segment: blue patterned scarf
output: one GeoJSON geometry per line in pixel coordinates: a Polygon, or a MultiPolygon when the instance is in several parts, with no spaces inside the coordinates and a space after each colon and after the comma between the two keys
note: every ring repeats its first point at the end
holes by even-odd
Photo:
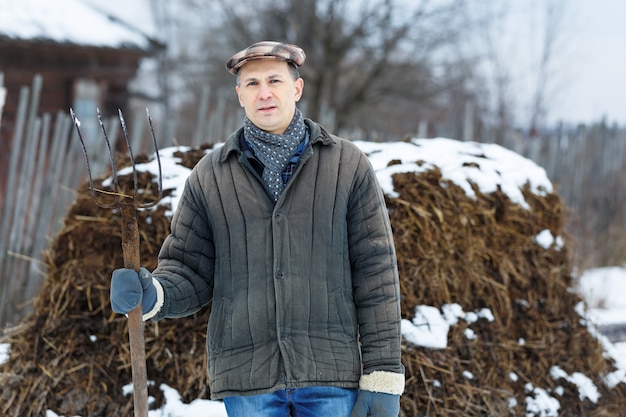
{"type": "Polygon", "coordinates": [[[283,180],[281,174],[287,166],[297,149],[299,144],[305,136],[306,132],[306,128],[301,111],[296,108],[294,116],[284,134],[273,134],[256,127],[246,116],[244,120],[244,137],[254,152],[255,155],[264,166],[262,178],[271,193],[274,202],[277,202],[284,187],[283,180]]]}

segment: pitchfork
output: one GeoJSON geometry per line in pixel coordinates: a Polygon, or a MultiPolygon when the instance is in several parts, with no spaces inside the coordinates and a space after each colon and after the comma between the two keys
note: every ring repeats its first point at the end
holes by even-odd
{"type": "MultiPolygon", "coordinates": [[[[161,163],[151,118],[147,108],[146,112],[159,169],[158,184],[158,197],[153,201],[138,201],[138,175],[125,121],[120,109],[119,117],[129,154],[133,173],[133,189],[131,195],[120,193],[114,155],[110,141],[99,110],[97,111],[98,119],[108,150],[112,167],[113,187],[113,192],[95,189],[85,142],[80,130],[80,123],[72,109],[69,109],[81,143],[89,178],[90,193],[95,204],[102,208],[114,209],[119,208],[122,218],[122,246],[124,267],[139,272],[140,267],[139,234],[137,220],[137,209],[153,207],[162,197],[162,174],[161,163]],[[112,202],[105,202],[105,199],[96,196],[96,191],[113,197],[112,202]]],[[[134,417],[148,417],[147,373],[142,310],[141,305],[128,314],[128,323],[133,387],[134,417]]],[[[111,201],[110,196],[107,201],[111,201]]]]}

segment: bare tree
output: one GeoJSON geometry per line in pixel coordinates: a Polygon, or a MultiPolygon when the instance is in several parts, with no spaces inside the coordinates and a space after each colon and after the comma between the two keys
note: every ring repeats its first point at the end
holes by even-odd
{"type": "Polygon", "coordinates": [[[243,0],[236,3],[225,0],[218,0],[219,17],[213,16],[214,25],[208,24],[203,44],[206,60],[205,68],[212,68],[207,81],[216,86],[227,86],[228,94],[232,95],[232,80],[228,80],[222,65],[230,53],[261,39],[270,39],[295,43],[302,46],[307,53],[307,62],[302,71],[306,92],[303,102],[307,116],[322,121],[333,129],[341,130],[357,126],[366,130],[379,129],[385,133],[393,132],[395,136],[416,130],[419,118],[430,118],[442,105],[442,94],[449,94],[450,88],[469,85],[464,78],[473,76],[471,71],[449,71],[453,66],[469,68],[468,64],[457,61],[453,64],[449,52],[471,28],[466,15],[466,2],[459,0],[410,2],[395,0],[243,0]]]}
{"type": "Polygon", "coordinates": [[[557,83],[560,77],[555,77],[556,65],[566,49],[563,37],[568,5],[562,0],[537,0],[523,3],[497,2],[487,6],[493,16],[491,25],[484,25],[480,35],[478,48],[483,55],[481,73],[484,83],[486,96],[490,99],[490,122],[502,136],[508,130],[518,127],[533,134],[544,127],[551,101],[557,92],[557,83]]]}
{"type": "Polygon", "coordinates": [[[540,33],[542,37],[541,48],[536,70],[536,81],[530,108],[530,132],[536,132],[542,126],[548,111],[547,105],[550,98],[554,72],[553,64],[557,57],[557,52],[563,31],[561,30],[564,19],[566,6],[562,0],[547,1],[543,6],[543,22],[542,29],[540,33]]]}
{"type": "Polygon", "coordinates": [[[185,144],[185,138],[201,138],[201,119],[219,118],[223,128],[214,139],[219,140],[242,117],[234,92],[234,78],[224,70],[224,63],[233,52],[263,38],[300,44],[307,53],[307,62],[301,71],[305,82],[305,94],[301,105],[307,116],[320,121],[334,131],[351,132],[358,129],[370,136],[375,132],[388,138],[396,138],[415,133],[424,120],[433,128],[430,133],[470,138],[485,134],[478,130],[483,126],[496,127],[494,135],[500,137],[520,124],[530,130],[541,124],[547,114],[554,85],[554,63],[560,47],[562,0],[552,0],[532,9],[527,7],[522,18],[528,19],[533,34],[531,60],[525,59],[525,67],[517,68],[511,63],[512,49],[529,50],[530,41],[522,37],[503,51],[502,39],[511,36],[508,17],[512,4],[479,0],[296,0],[218,0],[211,2],[200,0],[155,0],[152,5],[169,48],[158,62],[160,94],[171,129],[185,144]],[[537,24],[537,10],[541,13],[542,25],[537,24]],[[477,127],[475,132],[465,132],[464,127],[477,127]]]}

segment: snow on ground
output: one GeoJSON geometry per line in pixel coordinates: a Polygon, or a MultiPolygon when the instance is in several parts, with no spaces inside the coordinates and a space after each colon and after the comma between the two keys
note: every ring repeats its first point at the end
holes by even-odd
{"type": "Polygon", "coordinates": [[[626,382],[626,339],[620,342],[612,343],[597,330],[598,326],[626,324],[626,265],[610,267],[596,268],[583,272],[578,279],[576,290],[587,303],[588,308],[586,312],[578,311],[584,314],[590,326],[590,331],[597,336],[604,346],[606,353],[617,361],[618,370],[606,377],[610,385],[615,385],[620,382],[626,382]]]}
{"type": "Polygon", "coordinates": [[[585,295],[585,298],[591,309],[590,313],[594,321],[604,324],[619,324],[626,323],[626,278],[625,270],[626,265],[619,266],[599,268],[584,272],[579,278],[578,289],[580,293],[585,295]]]}
{"type": "MultiPolygon", "coordinates": [[[[440,168],[444,180],[449,180],[460,186],[471,197],[475,197],[470,181],[478,186],[483,193],[490,193],[499,188],[514,202],[528,209],[520,188],[528,182],[532,191],[540,195],[552,191],[552,185],[543,168],[513,152],[494,144],[483,144],[439,138],[435,139],[415,139],[411,142],[374,143],[370,142],[355,142],[368,155],[385,193],[391,197],[395,196],[391,175],[400,172],[422,172],[436,166],[440,168]],[[390,161],[394,161],[394,165],[388,166],[390,161]]],[[[588,323],[590,331],[597,336],[604,346],[607,354],[615,358],[619,368],[616,372],[606,376],[607,384],[613,385],[626,381],[626,343],[612,343],[598,332],[596,326],[607,323],[626,323],[626,267],[600,268],[588,271],[582,275],[577,289],[592,309],[586,310],[582,304],[576,308],[584,321],[588,323]]],[[[430,306],[417,306],[414,320],[402,320],[402,337],[414,344],[433,349],[441,349],[447,347],[447,335],[451,327],[463,320],[470,324],[480,319],[493,320],[492,312],[488,309],[475,310],[470,306],[452,304],[437,308],[430,306]]],[[[199,399],[189,404],[182,403],[178,392],[165,384],[159,387],[165,393],[166,403],[160,410],[150,411],[149,417],[181,417],[191,415],[202,415],[206,417],[218,417],[227,416],[222,403],[199,399]]],[[[164,176],[164,189],[175,189],[173,193],[160,204],[168,204],[168,213],[172,213],[178,203],[186,179],[190,170],[176,164],[178,159],[172,154],[182,148],[168,148],[160,151],[162,169],[164,176]]],[[[558,401],[542,388],[529,385],[524,390],[529,394],[526,398],[526,416],[557,416],[560,405],[558,401]]],[[[578,386],[581,398],[597,401],[599,394],[597,388],[587,376],[578,372],[568,375],[560,367],[553,367],[549,375],[555,380],[564,379],[578,386]]],[[[555,244],[558,249],[563,243],[561,237],[552,235],[549,231],[543,231],[535,237],[535,242],[542,247],[548,248],[555,244]]],[[[158,173],[155,160],[138,166],[138,169],[158,173]]],[[[6,361],[9,346],[0,346],[0,362],[6,361]]],[[[470,339],[477,337],[469,328],[465,335],[470,339]]],[[[61,417],[49,410],[46,417],[61,417]]],[[[511,399],[511,407],[516,406],[515,399],[511,399]]],[[[472,375],[468,372],[465,377],[472,379],[472,375]]],[[[129,384],[125,391],[133,389],[129,384]]],[[[515,379],[518,375],[509,375],[515,379]]]]}

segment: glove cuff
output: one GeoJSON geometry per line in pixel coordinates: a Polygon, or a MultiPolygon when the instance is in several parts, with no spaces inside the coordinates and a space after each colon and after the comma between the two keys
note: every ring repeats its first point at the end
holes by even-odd
{"type": "Polygon", "coordinates": [[[143,321],[151,320],[149,319],[153,318],[159,311],[164,303],[164,293],[163,288],[160,283],[156,278],[152,277],[152,282],[156,291],[156,301],[154,305],[151,310],[142,315],[143,321]]]}
{"type": "Polygon", "coordinates": [[[404,392],[405,378],[404,374],[385,371],[375,371],[370,374],[362,375],[359,382],[359,389],[368,391],[396,395],[400,395],[404,392]]]}

